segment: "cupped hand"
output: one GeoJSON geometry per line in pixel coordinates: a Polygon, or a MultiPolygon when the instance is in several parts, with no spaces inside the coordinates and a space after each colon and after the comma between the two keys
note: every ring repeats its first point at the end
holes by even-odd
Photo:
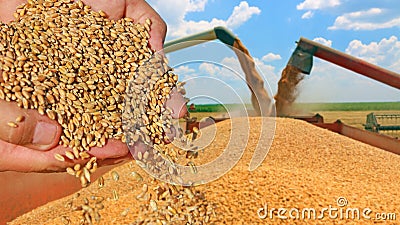
{"type": "MultiPolygon", "coordinates": [[[[43,172],[60,171],[67,167],[72,166],[77,163],[83,163],[86,161],[80,160],[70,160],[65,157],[65,162],[60,162],[54,158],[54,154],[59,154],[64,155],[66,150],[72,150],[58,144],[61,133],[61,127],[57,122],[39,114],[36,110],[28,110],[19,108],[15,103],[10,102],[0,101],[0,115],[4,115],[0,120],[0,171],[5,171],[9,170],[27,172],[43,172]],[[24,120],[18,123],[16,128],[8,126],[8,121],[13,121],[23,114],[24,120]]],[[[126,144],[116,140],[110,139],[105,146],[99,148],[95,147],[91,149],[89,153],[97,158],[99,166],[106,165],[117,164],[132,157],[126,144]]],[[[183,97],[174,90],[171,95],[171,98],[166,102],[166,106],[172,108],[174,112],[172,115],[174,119],[183,117],[186,112],[185,101],[183,97]]],[[[135,145],[135,149],[129,149],[134,153],[139,151],[144,152],[147,146],[139,143],[135,145]]]]}
{"type": "MultiPolygon", "coordinates": [[[[65,162],[57,161],[53,155],[57,153],[63,155],[68,148],[58,145],[62,130],[61,126],[57,122],[39,114],[36,110],[28,110],[19,108],[14,102],[7,102],[0,99],[0,143],[0,171],[6,171],[8,170],[26,172],[41,172],[60,171],[69,166],[72,166],[77,163],[84,163],[84,160],[70,160],[66,158],[65,162]],[[24,120],[20,122],[15,122],[15,119],[20,116],[24,116],[24,120]],[[17,123],[16,127],[10,126],[9,122],[17,123]]],[[[97,11],[102,10],[112,19],[116,20],[126,17],[130,17],[136,22],[143,23],[149,17],[152,22],[150,34],[150,47],[156,51],[162,51],[163,44],[166,32],[166,24],[156,12],[143,0],[83,0],[84,3],[91,6],[93,10],[97,11]]],[[[132,157],[125,143],[115,140],[108,140],[107,144],[101,148],[92,148],[89,153],[97,158],[98,166],[105,165],[115,164],[132,157]]],[[[0,21],[5,22],[13,21],[13,13],[18,5],[22,4],[26,1],[20,0],[0,0],[0,21]]],[[[186,113],[185,100],[179,93],[173,91],[166,105],[173,109],[173,118],[182,118],[186,113]]],[[[141,151],[145,151],[145,145],[136,143],[134,152],[141,151]]]]}

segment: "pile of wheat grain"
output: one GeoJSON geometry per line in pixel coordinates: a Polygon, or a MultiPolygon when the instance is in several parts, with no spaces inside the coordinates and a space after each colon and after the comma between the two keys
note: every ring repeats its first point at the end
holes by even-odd
{"type": "MultiPolygon", "coordinates": [[[[198,210],[198,206],[215,210],[209,215],[209,224],[370,224],[383,223],[383,221],[372,219],[379,213],[387,213],[388,217],[394,212],[399,217],[400,189],[397,182],[400,178],[400,157],[398,156],[317,127],[304,122],[290,119],[277,119],[275,136],[268,156],[257,170],[249,173],[248,165],[257,142],[267,146],[268,140],[259,139],[261,122],[260,118],[250,118],[251,129],[248,146],[240,162],[229,172],[217,180],[197,187],[195,192],[202,196],[203,202],[193,203],[188,196],[177,197],[175,201],[187,201],[186,212],[192,212],[193,216],[201,214],[203,210],[198,210]],[[330,207],[349,211],[349,219],[339,217],[335,219],[326,212],[323,219],[305,219],[300,218],[303,209],[314,208],[320,217],[320,210],[330,207]],[[290,209],[299,209],[299,219],[279,219],[276,209],[272,214],[265,215],[266,208],[285,208],[287,218],[290,209]],[[367,208],[371,209],[370,220],[364,218],[352,219],[351,210],[356,208],[361,211],[367,208]],[[347,201],[347,205],[338,206],[347,201]]],[[[139,171],[136,164],[127,164],[113,170],[120,175],[119,181],[115,181],[112,171],[104,176],[104,185],[101,189],[95,183],[80,192],[80,197],[75,200],[73,195],[50,203],[16,219],[10,224],[69,224],[79,224],[81,211],[71,212],[69,204],[80,205],[85,197],[92,201],[91,196],[102,197],[104,209],[100,211],[101,217],[100,224],[139,224],[147,219],[155,218],[153,214],[146,214],[152,207],[136,197],[142,192],[142,187],[145,182],[149,190],[157,189],[160,184],[141,171],[143,180],[138,181],[136,175],[131,175],[132,171],[139,171]],[[113,189],[118,193],[118,199],[113,198],[113,189]]],[[[229,139],[231,125],[228,120],[217,124],[217,135],[214,142],[193,162],[199,165],[216,157],[223,151],[229,139]]],[[[386,224],[398,224],[400,218],[388,220],[386,224]]],[[[172,224],[185,224],[186,221],[176,221],[172,224]]],[[[245,123],[245,119],[234,119],[239,123],[245,123]]],[[[247,130],[238,130],[235,132],[247,132],[247,130]]],[[[160,201],[159,204],[164,205],[168,203],[160,201]]],[[[297,214],[292,210],[293,216],[297,214]]]]}

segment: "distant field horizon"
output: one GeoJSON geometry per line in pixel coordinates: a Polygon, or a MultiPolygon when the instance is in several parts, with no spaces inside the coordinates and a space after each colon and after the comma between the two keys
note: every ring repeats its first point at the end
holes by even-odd
{"type": "MultiPolygon", "coordinates": [[[[400,101],[398,102],[341,102],[331,103],[333,102],[325,103],[320,102],[318,103],[293,103],[293,110],[321,111],[371,111],[396,110],[400,110],[400,101]]],[[[224,112],[228,110],[236,109],[244,107],[240,104],[195,104],[196,112],[224,112]]],[[[253,108],[251,104],[244,104],[249,109],[253,108]]]]}

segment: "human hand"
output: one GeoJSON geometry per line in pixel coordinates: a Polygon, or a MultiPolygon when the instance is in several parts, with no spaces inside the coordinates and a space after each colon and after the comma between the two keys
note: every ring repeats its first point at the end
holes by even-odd
{"type": "MultiPolygon", "coordinates": [[[[27,110],[19,108],[15,103],[7,102],[0,100],[0,115],[6,115],[0,119],[0,171],[10,170],[27,172],[32,171],[57,171],[77,163],[85,163],[81,160],[61,162],[54,159],[54,154],[57,153],[63,155],[67,148],[58,145],[61,133],[61,127],[57,122],[49,119],[48,117],[39,115],[36,110],[27,110]],[[11,122],[21,115],[25,117],[24,121],[18,123],[18,127],[14,128],[7,125],[8,122],[11,122]]],[[[108,14],[110,19],[119,19],[125,17],[131,17],[137,22],[143,22],[148,18],[152,19],[150,44],[153,49],[161,51],[166,31],[166,25],[157,13],[143,0],[136,0],[128,1],[118,0],[114,1],[100,0],[85,0],[84,3],[91,6],[93,10],[101,10],[108,14]]],[[[90,155],[97,157],[99,166],[100,165],[117,163],[130,157],[129,151],[126,145],[119,141],[113,140],[109,140],[107,144],[101,148],[91,148],[90,155]]],[[[0,18],[2,22],[8,22],[14,19],[12,15],[17,6],[26,1],[20,0],[9,1],[0,0],[1,7],[0,12],[0,18]]],[[[173,93],[166,104],[174,111],[173,117],[176,118],[182,117],[186,112],[185,102],[181,94],[173,93]]],[[[145,146],[139,144],[133,152],[144,151],[145,146]]]]}

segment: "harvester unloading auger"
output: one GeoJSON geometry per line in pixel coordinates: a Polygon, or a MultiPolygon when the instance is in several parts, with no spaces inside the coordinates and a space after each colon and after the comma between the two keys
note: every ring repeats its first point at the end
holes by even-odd
{"type": "Polygon", "coordinates": [[[297,43],[297,47],[289,60],[288,64],[295,67],[305,74],[310,74],[312,68],[313,62],[313,56],[317,57],[342,67],[348,69],[365,76],[375,80],[386,84],[395,88],[400,89],[400,74],[388,70],[347,54],[326,46],[314,41],[312,41],[302,37],[297,43]]]}

